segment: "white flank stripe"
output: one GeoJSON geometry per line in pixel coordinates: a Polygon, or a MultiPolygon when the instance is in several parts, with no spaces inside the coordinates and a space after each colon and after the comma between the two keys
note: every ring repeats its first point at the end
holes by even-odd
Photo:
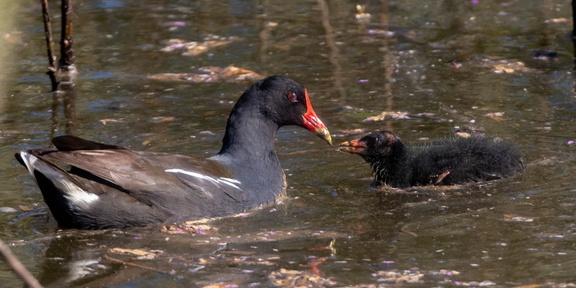
{"type": "Polygon", "coordinates": [[[79,206],[86,209],[90,207],[95,201],[99,200],[99,196],[93,193],[88,192],[84,190],[72,183],[67,180],[62,180],[61,182],[56,184],[60,188],[65,192],[64,196],[71,201],[74,205],[79,206]]]}
{"type": "Polygon", "coordinates": [[[239,190],[241,190],[241,188],[235,184],[240,184],[241,182],[235,179],[223,177],[216,178],[199,173],[191,171],[189,171],[181,169],[168,169],[164,171],[166,172],[173,173],[179,173],[187,175],[201,179],[207,180],[217,184],[224,184],[230,186],[239,190]]]}

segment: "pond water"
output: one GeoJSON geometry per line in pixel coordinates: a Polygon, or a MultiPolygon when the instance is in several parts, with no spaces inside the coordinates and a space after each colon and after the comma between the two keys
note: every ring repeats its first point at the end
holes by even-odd
{"type": "MultiPolygon", "coordinates": [[[[362,287],[390,286],[431,287],[446,286],[495,287],[528,286],[564,287],[576,285],[576,164],[574,154],[576,111],[573,47],[568,36],[571,30],[571,7],[568,2],[519,0],[439,1],[249,1],[79,1],[75,4],[74,27],[76,62],[79,70],[74,99],[64,110],[63,100],[49,93],[50,87],[39,1],[23,0],[2,4],[0,67],[0,218],[1,236],[25,265],[46,287],[203,287],[331,286],[362,287]],[[390,201],[381,191],[369,190],[370,168],[357,156],[341,153],[302,129],[289,127],[280,129],[276,146],[288,179],[288,200],[243,215],[211,221],[202,233],[169,234],[156,228],[96,231],[58,230],[33,180],[12,156],[18,150],[48,146],[51,136],[67,133],[142,150],[208,156],[218,152],[225,123],[233,102],[251,83],[193,83],[151,80],[146,76],[163,73],[197,73],[200,67],[233,65],[265,75],[283,74],[307,86],[316,111],[333,134],[335,144],[353,138],[363,131],[393,130],[411,145],[424,145],[432,139],[452,137],[459,126],[517,143],[527,158],[527,170],[521,177],[442,191],[449,196],[423,201],[390,201]],[[210,35],[237,37],[233,42],[194,56],[182,55],[183,50],[162,51],[166,40],[201,41],[210,35]],[[364,120],[387,110],[409,115],[376,121],[364,120]],[[365,5],[364,15],[357,16],[356,4],[365,5]]],[[[1,262],[0,276],[6,288],[20,286],[20,280],[1,262]]],[[[54,27],[58,32],[58,7],[53,5],[54,27]]]]}

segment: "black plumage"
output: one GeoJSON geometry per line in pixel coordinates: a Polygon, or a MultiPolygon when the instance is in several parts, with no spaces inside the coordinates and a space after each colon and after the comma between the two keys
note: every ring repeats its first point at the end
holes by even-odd
{"type": "Polygon", "coordinates": [[[510,177],[521,173],[525,167],[525,161],[521,152],[513,144],[490,138],[476,137],[453,139],[442,145],[419,148],[406,146],[397,135],[389,131],[376,131],[358,139],[342,143],[340,150],[346,152],[359,155],[371,165],[374,176],[373,187],[386,186],[401,188],[414,186],[433,185],[450,185],[499,179],[510,177]]]}

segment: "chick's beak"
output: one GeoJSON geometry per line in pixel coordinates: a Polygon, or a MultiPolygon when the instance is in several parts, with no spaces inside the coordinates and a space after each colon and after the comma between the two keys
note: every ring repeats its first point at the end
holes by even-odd
{"type": "Polygon", "coordinates": [[[347,141],[340,143],[340,146],[339,150],[343,152],[347,152],[353,154],[361,154],[365,152],[367,147],[365,142],[361,141],[358,139],[355,140],[347,141]]]}
{"type": "Polygon", "coordinates": [[[327,142],[332,146],[332,139],[330,133],[325,125],[316,114],[311,104],[308,94],[307,89],[305,91],[306,104],[307,108],[307,112],[302,116],[304,121],[303,126],[314,133],[319,137],[327,142]]]}

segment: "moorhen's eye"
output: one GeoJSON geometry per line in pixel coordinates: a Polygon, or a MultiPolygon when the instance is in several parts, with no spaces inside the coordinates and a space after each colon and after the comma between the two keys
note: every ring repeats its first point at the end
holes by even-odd
{"type": "Polygon", "coordinates": [[[298,97],[296,93],[294,92],[292,92],[288,94],[287,98],[292,102],[298,102],[298,97]]]}

